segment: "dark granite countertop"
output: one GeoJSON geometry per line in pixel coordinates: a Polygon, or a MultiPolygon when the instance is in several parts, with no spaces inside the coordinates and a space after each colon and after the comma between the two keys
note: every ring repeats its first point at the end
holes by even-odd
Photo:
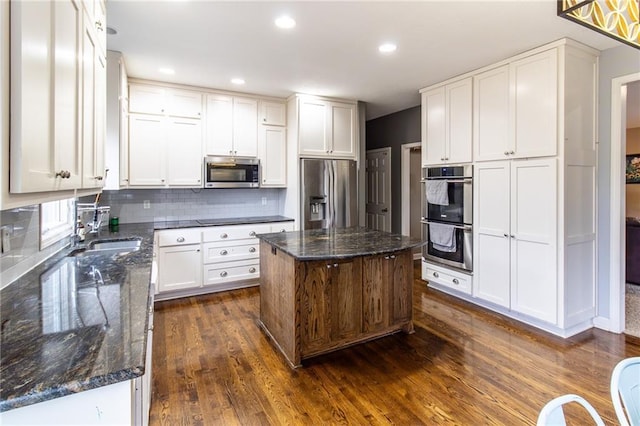
{"type": "Polygon", "coordinates": [[[381,254],[394,252],[421,246],[423,242],[406,236],[357,227],[340,229],[321,229],[280,233],[259,234],[257,237],[299,260],[311,260],[340,259],[360,256],[381,254]]]}
{"type": "Polygon", "coordinates": [[[120,224],[118,232],[101,231],[98,235],[87,234],[86,246],[93,239],[102,240],[140,238],[142,242],[139,250],[127,253],[108,251],[89,253],[81,251],[83,246],[64,249],[7,286],[0,291],[0,412],[135,378],[144,374],[149,310],[153,301],[150,285],[154,230],[206,226],[288,221],[292,220],[281,216],[220,219],[208,221],[180,221],[132,224],[120,224]],[[78,256],[69,256],[77,251],[78,256]]]}
{"type": "Polygon", "coordinates": [[[249,217],[229,218],[207,219],[176,221],[153,222],[155,230],[168,229],[186,228],[193,227],[216,226],[248,224],[261,223],[280,222],[293,221],[293,219],[277,215],[275,216],[257,216],[249,217]]]}

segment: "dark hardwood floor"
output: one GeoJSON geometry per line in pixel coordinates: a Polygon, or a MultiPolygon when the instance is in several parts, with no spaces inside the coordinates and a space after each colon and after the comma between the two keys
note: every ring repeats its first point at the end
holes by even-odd
{"type": "MultiPolygon", "coordinates": [[[[414,288],[414,335],[397,334],[305,361],[303,368],[292,371],[256,324],[259,317],[259,288],[254,288],[156,303],[155,309],[153,352],[153,390],[150,421],[152,425],[368,424],[431,425],[445,424],[468,425],[509,425],[534,424],[543,405],[554,397],[568,393],[576,393],[586,398],[602,416],[606,424],[617,424],[609,393],[610,373],[621,358],[640,355],[640,339],[594,329],[569,339],[561,339],[492,313],[426,287],[416,266],[414,288]]],[[[571,406],[564,410],[574,424],[589,424],[580,409],[571,406]]]]}

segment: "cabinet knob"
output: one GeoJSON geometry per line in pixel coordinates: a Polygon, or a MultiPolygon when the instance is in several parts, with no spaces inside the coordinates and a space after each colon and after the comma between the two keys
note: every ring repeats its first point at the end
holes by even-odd
{"type": "Polygon", "coordinates": [[[225,271],[221,271],[223,272],[220,272],[220,275],[221,277],[225,277],[229,274],[225,271]]]}
{"type": "Polygon", "coordinates": [[[185,241],[185,238],[183,237],[179,237],[175,240],[180,243],[181,243],[185,241]]]}
{"type": "Polygon", "coordinates": [[[515,239],[515,235],[514,236],[513,234],[509,236],[513,239],[515,239]]]}
{"type": "Polygon", "coordinates": [[[340,265],[338,263],[334,263],[333,266],[335,268],[336,268],[340,265]]]}
{"type": "Polygon", "coordinates": [[[224,233],[220,235],[220,238],[225,239],[229,236],[225,233],[224,233]]]}
{"type": "Polygon", "coordinates": [[[439,278],[439,276],[438,272],[433,272],[433,276],[437,278],[438,276],[439,278]]]}
{"type": "Polygon", "coordinates": [[[250,273],[254,273],[256,272],[256,268],[255,267],[251,267],[249,270],[250,273]]]}
{"type": "Polygon", "coordinates": [[[95,25],[97,29],[97,30],[102,31],[103,31],[103,25],[101,21],[97,21],[96,20],[95,25]]]}
{"type": "Polygon", "coordinates": [[[161,179],[161,182],[164,183],[165,181],[165,179],[161,179]]]}
{"type": "Polygon", "coordinates": [[[286,228],[285,230],[284,228],[279,231],[281,232],[286,232],[286,228]]]}
{"type": "Polygon", "coordinates": [[[510,151],[509,153],[510,155],[514,155],[515,153],[515,151],[510,151]]]}
{"type": "Polygon", "coordinates": [[[94,179],[100,181],[104,180],[103,179],[103,177],[101,176],[95,176],[94,179]]]}
{"type": "Polygon", "coordinates": [[[263,118],[263,122],[266,122],[268,120],[265,118],[263,118]]]}
{"type": "Polygon", "coordinates": [[[457,285],[459,284],[459,280],[457,278],[453,278],[452,282],[457,285]]]}
{"type": "Polygon", "coordinates": [[[443,157],[441,157],[440,160],[443,161],[446,159],[443,157]]]}
{"type": "Polygon", "coordinates": [[[252,253],[256,252],[256,248],[254,247],[250,247],[249,250],[250,253],[252,253]]]}
{"type": "Polygon", "coordinates": [[[395,255],[391,255],[390,258],[390,259],[394,259],[397,257],[395,255]]]}
{"type": "Polygon", "coordinates": [[[328,264],[326,265],[329,270],[332,266],[331,264],[330,264],[328,264]]]}
{"type": "Polygon", "coordinates": [[[509,155],[509,151],[504,151],[504,155],[509,155]]]}
{"type": "Polygon", "coordinates": [[[220,250],[220,255],[224,255],[223,256],[228,254],[228,251],[226,250],[222,250],[221,252],[220,250]]]}
{"type": "Polygon", "coordinates": [[[249,234],[249,236],[253,236],[252,237],[256,235],[255,231],[251,231],[249,234]]]}
{"type": "Polygon", "coordinates": [[[509,237],[509,235],[505,233],[502,235],[507,238],[509,237]]]}

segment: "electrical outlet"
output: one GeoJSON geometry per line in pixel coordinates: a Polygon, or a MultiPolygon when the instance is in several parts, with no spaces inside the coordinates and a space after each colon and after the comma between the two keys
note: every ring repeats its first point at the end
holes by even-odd
{"type": "Polygon", "coordinates": [[[265,206],[267,203],[267,199],[266,197],[262,197],[262,206],[265,206]]]}
{"type": "Polygon", "coordinates": [[[144,200],[143,203],[143,208],[146,209],[150,209],[150,200],[144,200]]]}
{"type": "Polygon", "coordinates": [[[1,233],[1,237],[0,252],[2,253],[6,253],[10,251],[10,232],[9,227],[2,227],[0,233],[1,233]]]}

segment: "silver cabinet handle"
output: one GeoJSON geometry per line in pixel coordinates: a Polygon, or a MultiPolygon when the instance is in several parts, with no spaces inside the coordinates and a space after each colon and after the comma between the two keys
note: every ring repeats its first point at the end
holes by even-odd
{"type": "Polygon", "coordinates": [[[334,263],[333,266],[335,268],[336,268],[340,265],[338,263],[334,263]]]}
{"type": "Polygon", "coordinates": [[[397,257],[395,255],[391,255],[390,258],[390,259],[394,259],[397,257]]]}
{"type": "Polygon", "coordinates": [[[185,238],[183,237],[179,237],[175,240],[180,243],[181,243],[185,241],[185,238]]]}
{"type": "Polygon", "coordinates": [[[255,267],[251,267],[249,270],[250,273],[254,273],[256,272],[256,268],[255,267]]]}
{"type": "Polygon", "coordinates": [[[517,238],[515,236],[515,235],[514,236],[513,234],[509,236],[513,239],[517,238]]]}
{"type": "Polygon", "coordinates": [[[507,238],[509,237],[509,235],[505,233],[502,235],[507,238]]]}
{"type": "Polygon", "coordinates": [[[330,264],[328,264],[326,265],[329,270],[332,266],[331,264],[330,264]]]}
{"type": "Polygon", "coordinates": [[[515,153],[515,151],[510,151],[509,153],[510,155],[514,155],[515,153]]]}
{"type": "Polygon", "coordinates": [[[256,235],[255,231],[251,231],[249,234],[249,236],[253,236],[252,237],[256,235]]]}
{"type": "Polygon", "coordinates": [[[439,278],[439,274],[437,272],[433,272],[433,276],[437,278],[438,276],[439,278]]]}
{"type": "Polygon", "coordinates": [[[220,272],[220,275],[221,277],[225,277],[229,274],[225,271],[221,271],[223,272],[220,272]]]}
{"type": "Polygon", "coordinates": [[[223,256],[228,254],[228,251],[226,250],[222,250],[221,252],[220,250],[220,255],[224,255],[223,256]]]}
{"type": "Polygon", "coordinates": [[[504,151],[504,155],[509,155],[509,151],[504,151]]]}
{"type": "Polygon", "coordinates": [[[250,253],[254,253],[256,250],[256,248],[254,247],[250,247],[249,250],[250,253]]]}
{"type": "Polygon", "coordinates": [[[453,283],[457,285],[459,284],[459,280],[456,278],[455,277],[452,281],[453,283]]]}
{"type": "Polygon", "coordinates": [[[59,177],[63,179],[65,179],[70,178],[71,174],[70,171],[66,170],[61,170],[61,171],[56,173],[55,176],[55,177],[59,177]]]}
{"type": "Polygon", "coordinates": [[[220,235],[220,238],[226,239],[228,236],[226,233],[224,233],[220,235]]]}

